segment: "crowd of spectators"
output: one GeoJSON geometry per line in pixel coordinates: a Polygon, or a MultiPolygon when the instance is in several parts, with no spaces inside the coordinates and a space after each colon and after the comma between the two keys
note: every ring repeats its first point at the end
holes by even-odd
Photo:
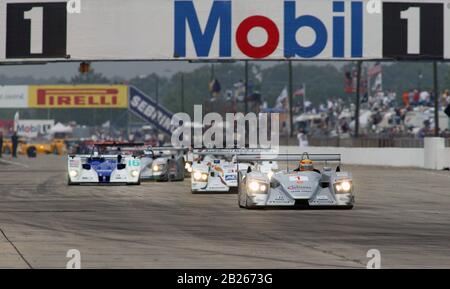
{"type": "MultiPolygon", "coordinates": [[[[423,138],[427,136],[431,136],[435,134],[435,128],[434,109],[435,97],[432,92],[424,90],[413,89],[404,93],[400,99],[394,90],[381,91],[369,96],[366,95],[362,97],[360,111],[360,135],[368,137],[376,137],[391,138],[395,137],[416,138],[423,138]]],[[[355,106],[353,101],[345,101],[341,98],[330,98],[326,102],[314,105],[310,102],[305,102],[304,109],[304,114],[315,116],[321,120],[312,122],[307,126],[303,125],[298,128],[298,133],[305,135],[323,137],[337,136],[344,137],[349,137],[354,134],[355,122],[355,106]]],[[[450,103],[450,95],[449,90],[445,90],[439,97],[439,110],[441,114],[450,103]]],[[[440,123],[439,134],[444,137],[450,137],[450,132],[447,124],[440,123]]]]}

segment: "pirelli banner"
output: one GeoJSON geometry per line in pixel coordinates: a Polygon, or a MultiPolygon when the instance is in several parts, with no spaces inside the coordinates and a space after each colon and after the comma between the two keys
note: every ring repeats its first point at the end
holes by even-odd
{"type": "Polygon", "coordinates": [[[35,61],[122,60],[187,60],[210,59],[299,59],[322,60],[385,59],[429,59],[450,60],[450,0],[397,1],[393,0],[191,0],[74,0],[65,1],[0,0],[0,62],[35,61]]]}
{"type": "Polygon", "coordinates": [[[75,86],[59,85],[45,86],[28,86],[28,108],[53,108],[57,109],[72,108],[119,108],[124,109],[128,108],[128,86],[122,85],[103,86],[99,85],[79,85],[75,86]]]}

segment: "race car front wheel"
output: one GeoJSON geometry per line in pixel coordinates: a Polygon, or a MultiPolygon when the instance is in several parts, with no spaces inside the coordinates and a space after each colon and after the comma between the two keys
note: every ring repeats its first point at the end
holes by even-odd
{"type": "Polygon", "coordinates": [[[229,193],[232,194],[238,194],[238,187],[230,187],[229,189],[229,193]]]}
{"type": "Polygon", "coordinates": [[[241,205],[241,197],[242,199],[241,195],[242,196],[240,192],[238,195],[238,204],[239,208],[245,208],[245,206],[241,205]]]}
{"type": "Polygon", "coordinates": [[[127,183],[127,185],[133,185],[131,186],[136,185],[141,185],[141,181],[139,180],[138,182],[134,183],[127,183]]]}
{"type": "Polygon", "coordinates": [[[67,185],[70,186],[79,185],[79,184],[71,182],[70,178],[71,177],[67,176],[67,185]]]}

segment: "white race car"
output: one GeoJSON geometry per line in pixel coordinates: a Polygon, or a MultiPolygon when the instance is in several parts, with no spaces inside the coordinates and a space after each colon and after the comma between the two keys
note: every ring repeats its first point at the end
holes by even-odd
{"type": "Polygon", "coordinates": [[[113,154],[108,147],[115,146],[111,144],[95,144],[90,155],[72,155],[68,157],[68,185],[93,184],[113,184],[136,185],[140,184],[140,169],[141,163],[139,157],[124,153],[119,149],[113,154]]]}
{"type": "MultiPolygon", "coordinates": [[[[193,155],[198,159],[193,161],[192,165],[191,182],[191,189],[192,193],[205,192],[237,192],[238,182],[238,171],[245,170],[253,164],[244,162],[238,163],[236,160],[236,155],[249,153],[252,154],[263,151],[256,149],[200,149],[198,150],[194,150],[193,155]]],[[[261,165],[261,170],[268,174],[277,169],[277,162],[268,161],[261,165]]]]}

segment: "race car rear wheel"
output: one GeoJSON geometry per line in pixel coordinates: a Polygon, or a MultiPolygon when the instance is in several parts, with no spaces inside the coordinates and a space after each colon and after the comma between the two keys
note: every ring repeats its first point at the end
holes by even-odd
{"type": "Polygon", "coordinates": [[[127,185],[141,185],[141,181],[139,180],[138,182],[134,183],[127,183],[127,185]]]}
{"type": "Polygon", "coordinates": [[[35,147],[33,146],[32,146],[28,148],[26,152],[27,156],[30,158],[36,158],[37,154],[37,151],[35,147]]]}

